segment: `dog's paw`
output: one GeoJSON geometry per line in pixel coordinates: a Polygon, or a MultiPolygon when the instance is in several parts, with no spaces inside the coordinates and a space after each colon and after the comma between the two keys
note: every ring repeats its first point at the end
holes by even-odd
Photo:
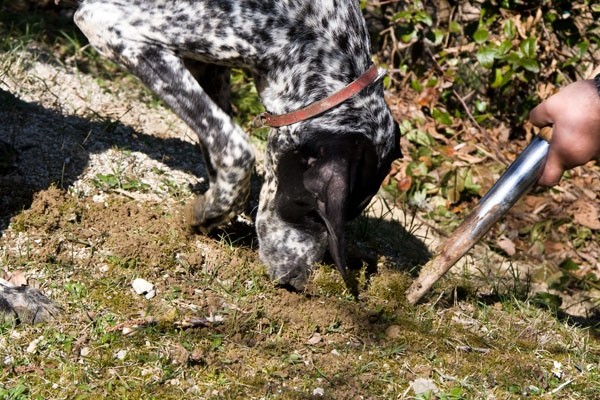
{"type": "Polygon", "coordinates": [[[60,310],[59,306],[37,289],[29,286],[11,286],[0,283],[0,320],[16,320],[21,323],[32,324],[42,323],[48,321],[58,314],[60,310]]]}
{"type": "Polygon", "coordinates": [[[212,188],[205,193],[196,197],[187,207],[185,213],[185,218],[188,225],[194,230],[198,230],[205,234],[213,230],[226,224],[237,215],[243,213],[249,196],[249,185],[241,185],[246,189],[238,191],[235,195],[227,194],[229,195],[219,194],[212,188]]]}
{"type": "Polygon", "coordinates": [[[206,195],[198,195],[186,207],[185,214],[186,222],[191,229],[206,234],[214,229],[224,225],[230,221],[238,212],[238,210],[227,209],[219,206],[209,200],[206,195]]]}

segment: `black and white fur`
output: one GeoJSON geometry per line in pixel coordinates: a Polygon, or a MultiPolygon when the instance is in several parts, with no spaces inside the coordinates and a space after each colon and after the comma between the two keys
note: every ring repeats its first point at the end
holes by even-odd
{"type": "MultiPolygon", "coordinates": [[[[265,107],[272,115],[291,112],[330,95],[357,78],[371,66],[369,35],[357,0],[84,0],[75,14],[75,22],[99,52],[126,67],[161,98],[197,133],[210,177],[210,189],[195,200],[190,217],[190,224],[206,231],[223,224],[245,209],[255,157],[246,133],[232,121],[228,97],[230,67],[241,67],[251,72],[265,107]]],[[[302,290],[314,264],[322,259],[328,247],[340,272],[345,275],[344,226],[346,221],[358,215],[377,191],[393,160],[400,157],[399,131],[385,102],[381,81],[377,82],[335,108],[314,118],[272,130],[268,138],[264,180],[256,220],[260,259],[266,264],[270,276],[278,283],[302,290]]]]}

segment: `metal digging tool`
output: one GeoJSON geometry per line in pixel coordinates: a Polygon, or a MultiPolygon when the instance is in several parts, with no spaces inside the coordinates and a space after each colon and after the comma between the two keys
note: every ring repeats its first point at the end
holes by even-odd
{"type": "Polygon", "coordinates": [[[438,249],[438,255],[428,262],[422,269],[418,277],[406,292],[409,304],[416,304],[429,289],[466,253],[486,234],[489,230],[539,179],[544,168],[552,134],[552,128],[546,127],[541,129],[539,133],[510,166],[462,223],[438,249]]]}

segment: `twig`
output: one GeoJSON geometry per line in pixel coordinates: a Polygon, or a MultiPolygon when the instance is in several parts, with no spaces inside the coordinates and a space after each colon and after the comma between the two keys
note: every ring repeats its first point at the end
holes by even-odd
{"type": "Polygon", "coordinates": [[[557,393],[565,387],[569,385],[574,381],[572,380],[568,380],[557,387],[550,392],[550,394],[555,394],[557,393]]]}

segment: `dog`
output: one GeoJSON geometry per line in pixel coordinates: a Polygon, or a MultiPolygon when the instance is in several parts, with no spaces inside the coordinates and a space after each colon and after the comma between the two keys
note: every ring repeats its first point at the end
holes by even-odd
{"type": "Polygon", "coordinates": [[[206,232],[225,224],[245,209],[255,157],[247,135],[231,118],[229,77],[231,68],[242,68],[251,73],[266,111],[262,120],[273,127],[268,136],[264,169],[265,173],[255,222],[259,246],[259,258],[266,265],[269,276],[277,283],[295,290],[303,290],[314,265],[322,260],[328,248],[337,268],[347,284],[344,224],[361,213],[378,190],[393,161],[401,156],[399,128],[385,102],[380,70],[372,65],[369,34],[358,0],[83,0],[74,15],[74,20],[94,48],[135,75],[171,108],[198,136],[210,182],[208,190],[194,200],[188,211],[189,224],[206,232]]]}

